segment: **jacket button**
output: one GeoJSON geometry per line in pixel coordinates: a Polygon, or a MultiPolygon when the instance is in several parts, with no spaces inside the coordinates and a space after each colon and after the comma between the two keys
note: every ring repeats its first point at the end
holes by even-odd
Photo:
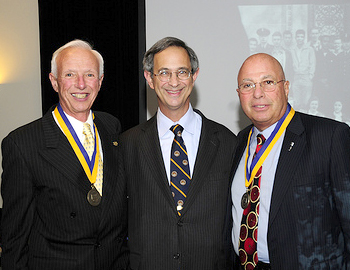
{"type": "Polygon", "coordinates": [[[74,212],[70,213],[70,217],[73,218],[77,217],[76,216],[76,214],[77,213],[74,212]]]}
{"type": "Polygon", "coordinates": [[[179,253],[175,254],[174,253],[173,257],[175,260],[179,259],[180,255],[179,253]]]}
{"type": "Polygon", "coordinates": [[[182,221],[178,221],[177,224],[180,228],[181,227],[183,226],[183,222],[182,221]]]}

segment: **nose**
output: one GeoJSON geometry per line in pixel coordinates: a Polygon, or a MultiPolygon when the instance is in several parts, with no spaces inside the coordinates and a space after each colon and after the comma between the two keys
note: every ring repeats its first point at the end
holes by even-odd
{"type": "Polygon", "coordinates": [[[82,90],[85,89],[86,85],[85,78],[83,75],[79,75],[78,77],[77,75],[77,88],[82,90]]]}
{"type": "Polygon", "coordinates": [[[172,72],[171,74],[170,72],[170,77],[168,82],[171,86],[175,87],[178,86],[179,82],[179,80],[176,72],[172,72]]]}
{"type": "Polygon", "coordinates": [[[264,95],[264,91],[262,90],[261,83],[256,83],[255,85],[253,94],[255,98],[259,98],[263,96],[264,95]]]}

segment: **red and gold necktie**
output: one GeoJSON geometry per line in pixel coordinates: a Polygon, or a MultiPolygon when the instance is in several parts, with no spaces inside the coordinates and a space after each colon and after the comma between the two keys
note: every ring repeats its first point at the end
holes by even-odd
{"type": "MultiPolygon", "coordinates": [[[[259,209],[260,189],[260,185],[262,165],[258,170],[249,188],[249,201],[248,206],[244,209],[242,219],[240,231],[239,252],[240,261],[242,266],[247,270],[253,270],[258,262],[257,246],[258,226],[259,209]]],[[[258,153],[265,141],[265,137],[261,134],[257,134],[257,146],[254,155],[253,160],[257,153],[258,153]]]]}

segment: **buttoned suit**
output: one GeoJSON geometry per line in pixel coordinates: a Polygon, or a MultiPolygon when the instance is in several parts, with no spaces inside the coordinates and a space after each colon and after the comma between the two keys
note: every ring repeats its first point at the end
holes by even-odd
{"type": "Polygon", "coordinates": [[[96,112],[94,122],[97,127],[103,150],[103,196],[100,205],[92,207],[87,200],[87,194],[91,188],[91,184],[70,144],[52,116],[53,107],[40,119],[17,129],[9,134],[2,142],[3,166],[2,184],[3,208],[1,227],[2,233],[1,237],[3,250],[2,259],[3,270],[12,269],[51,269],[90,270],[127,269],[128,254],[126,243],[126,224],[127,220],[126,186],[124,182],[117,178],[118,171],[119,147],[117,146],[120,124],[116,118],[106,113],[96,112]]]}
{"type": "MultiPolygon", "coordinates": [[[[350,136],[349,127],[343,123],[324,118],[312,116],[296,112],[286,130],[275,175],[268,221],[268,230],[267,237],[269,257],[272,269],[347,269],[349,263],[350,239],[350,136]]],[[[251,125],[238,134],[238,145],[233,164],[232,180],[245,149],[251,125]]],[[[232,225],[231,198],[228,203],[226,239],[232,243],[231,235],[232,225]]],[[[231,256],[235,261],[235,269],[239,269],[237,256],[231,256]]]]}
{"type": "Polygon", "coordinates": [[[141,270],[191,270],[195,269],[208,270],[220,269],[222,262],[219,258],[222,245],[222,233],[226,209],[227,193],[232,159],[236,143],[236,136],[225,127],[204,117],[199,111],[194,110],[202,116],[202,127],[199,146],[190,186],[181,216],[178,215],[167,177],[158,136],[156,115],[144,123],[125,132],[121,137],[120,143],[123,150],[124,171],[127,181],[129,213],[129,219],[128,226],[129,230],[130,268],[141,270]]]}

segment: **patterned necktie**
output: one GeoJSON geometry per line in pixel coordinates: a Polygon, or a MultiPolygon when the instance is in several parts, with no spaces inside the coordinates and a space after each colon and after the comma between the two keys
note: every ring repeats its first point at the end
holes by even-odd
{"type": "Polygon", "coordinates": [[[188,189],[191,179],[187,152],[182,136],[183,127],[177,124],[171,127],[170,129],[175,135],[172,146],[171,153],[170,172],[171,170],[170,181],[172,194],[174,198],[177,208],[178,214],[181,215],[181,211],[183,207],[187,194],[188,189]]]}
{"type": "MultiPolygon", "coordinates": [[[[84,143],[83,141],[83,146],[85,149],[91,161],[91,159],[92,155],[94,151],[95,146],[94,137],[91,131],[90,124],[84,122],[83,127],[83,133],[85,136],[84,143]]],[[[98,170],[97,174],[96,181],[94,184],[95,188],[97,189],[101,196],[102,196],[102,192],[103,172],[103,163],[101,157],[101,155],[99,155],[98,166],[98,170]]]]}
{"type": "MultiPolygon", "coordinates": [[[[242,219],[240,231],[239,252],[240,261],[242,266],[247,270],[253,270],[258,262],[257,246],[258,226],[259,209],[260,189],[260,185],[262,165],[257,172],[249,188],[249,203],[246,209],[244,209],[242,219]]],[[[254,155],[253,159],[261,148],[265,141],[265,137],[261,134],[257,134],[257,146],[254,155]]]]}

